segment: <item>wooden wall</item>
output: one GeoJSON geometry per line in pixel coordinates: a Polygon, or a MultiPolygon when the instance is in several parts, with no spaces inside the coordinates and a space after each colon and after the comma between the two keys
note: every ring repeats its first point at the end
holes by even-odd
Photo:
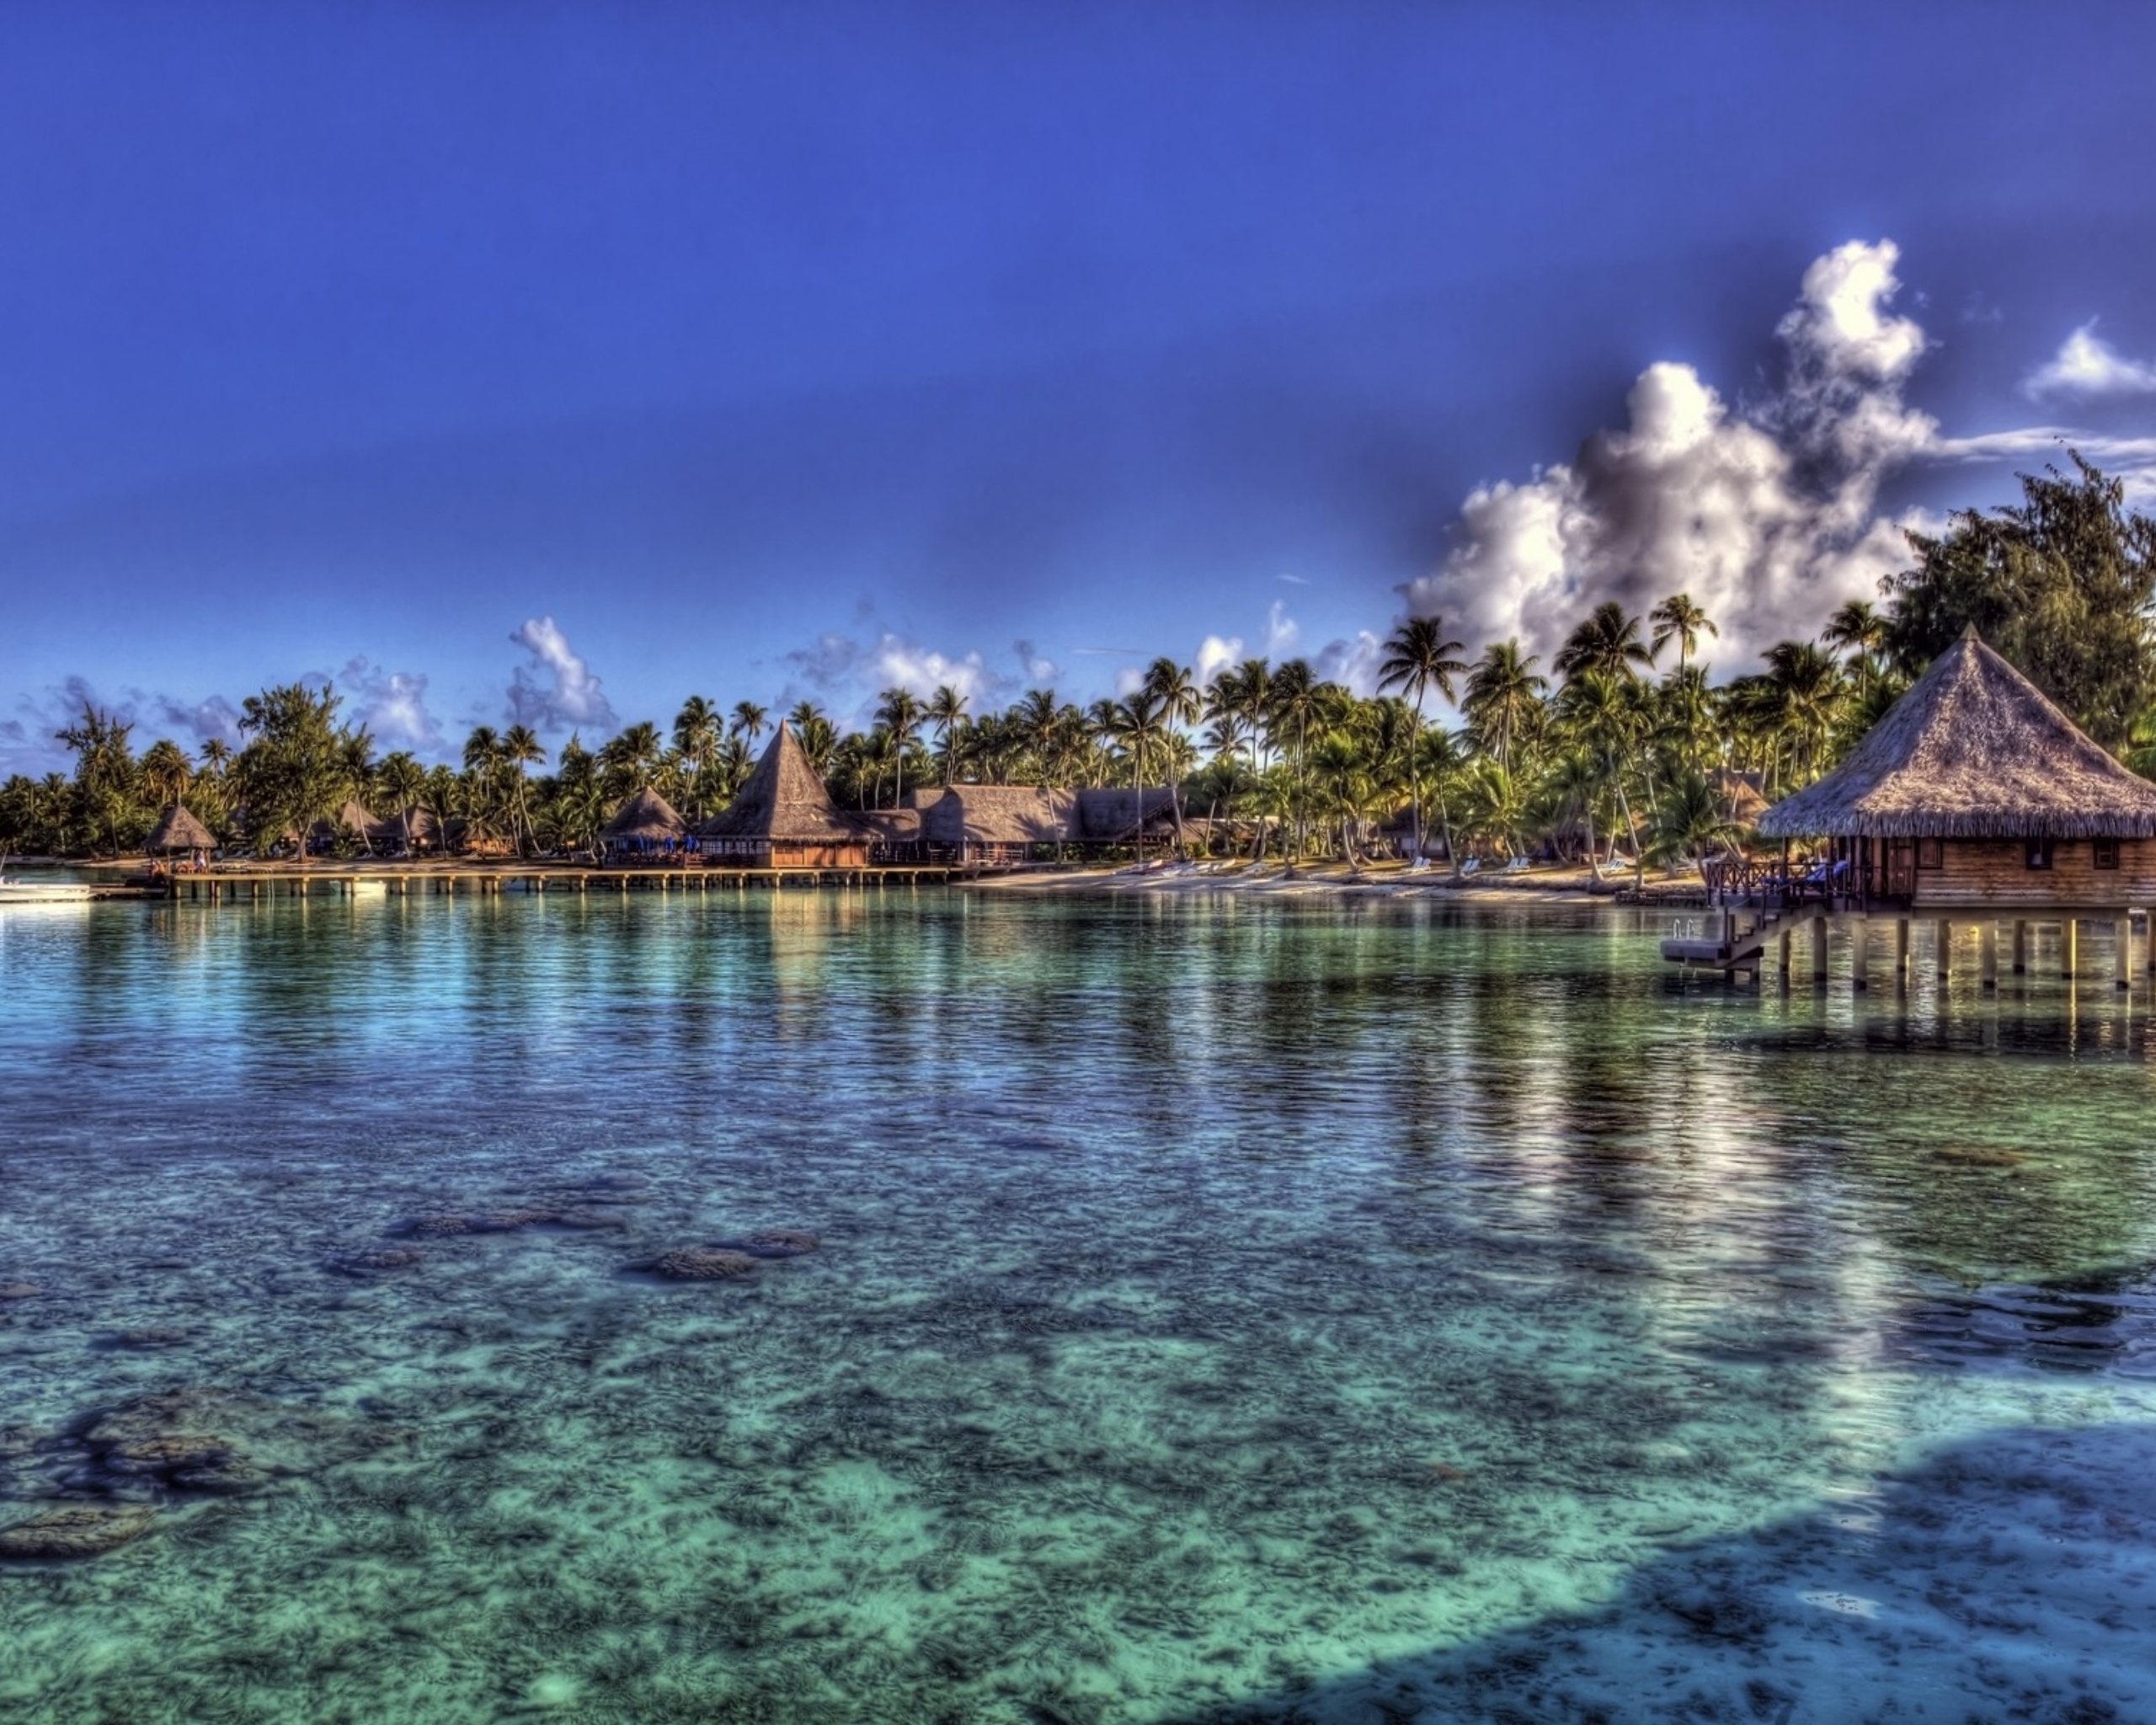
{"type": "Polygon", "coordinates": [[[816,843],[773,840],[767,857],[760,860],[765,866],[782,868],[867,868],[868,862],[868,845],[866,839],[856,841],[816,843]]]}
{"type": "Polygon", "coordinates": [[[2119,840],[2119,868],[2105,871],[2095,868],[2092,841],[2055,840],[2050,870],[2027,868],[2024,841],[1943,841],[1941,868],[1918,868],[1913,909],[1938,905],[1996,905],[2004,908],[2037,909],[2050,905],[2109,907],[2156,905],[2156,841],[2119,840]]]}

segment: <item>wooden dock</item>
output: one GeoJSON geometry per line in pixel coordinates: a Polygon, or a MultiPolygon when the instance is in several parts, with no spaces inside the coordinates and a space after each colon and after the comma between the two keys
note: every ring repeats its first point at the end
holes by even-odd
{"type": "Polygon", "coordinates": [[[621,895],[636,893],[697,895],[831,888],[864,891],[942,885],[983,873],[979,868],[922,866],[803,868],[630,868],[504,864],[455,868],[213,870],[176,874],[151,893],[183,901],[221,902],[308,896],[487,896],[510,893],[621,895]]]}

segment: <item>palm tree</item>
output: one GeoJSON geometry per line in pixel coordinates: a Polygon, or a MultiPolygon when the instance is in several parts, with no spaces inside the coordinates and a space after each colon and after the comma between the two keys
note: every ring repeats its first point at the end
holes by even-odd
{"type": "Polygon", "coordinates": [[[1125,752],[1131,763],[1133,788],[1136,802],[1136,845],[1142,857],[1145,825],[1144,778],[1145,763],[1149,755],[1156,751],[1166,738],[1165,711],[1159,702],[1141,688],[1123,702],[1111,705],[1105,733],[1125,752]]]}
{"type": "Polygon", "coordinates": [[[1559,716],[1566,733],[1582,745],[1599,756],[1617,800],[1625,834],[1633,841],[1636,878],[1643,878],[1643,866],[1623,777],[1624,761],[1636,734],[1638,710],[1627,697],[1628,684],[1599,669],[1582,671],[1569,681],[1557,700],[1559,716]]]}
{"type": "Polygon", "coordinates": [[[1886,622],[1867,600],[1852,599],[1838,608],[1829,619],[1821,638],[1826,645],[1851,655],[1856,670],[1860,698],[1870,689],[1876,655],[1884,650],[1886,637],[1886,622]]]}
{"type": "Polygon", "coordinates": [[[1303,848],[1305,820],[1304,784],[1309,730],[1319,708],[1318,681],[1305,660],[1289,660],[1270,675],[1267,724],[1269,733],[1283,740],[1292,736],[1294,745],[1291,771],[1297,790],[1294,846],[1297,855],[1303,848]]]}
{"type": "Polygon", "coordinates": [[[1637,676],[1636,666],[1652,663],[1652,651],[1640,638],[1640,619],[1627,616],[1618,601],[1601,602],[1572,632],[1554,660],[1555,670],[1567,677],[1590,670],[1599,670],[1621,679],[1637,676]]]}
{"type": "Polygon", "coordinates": [[[926,712],[927,721],[938,728],[943,758],[943,781],[947,786],[953,782],[953,739],[969,707],[969,699],[947,683],[937,686],[927,702],[926,712]]]}
{"type": "Polygon", "coordinates": [[[1665,597],[1648,615],[1652,631],[1649,649],[1650,659],[1657,654],[1667,643],[1674,638],[1679,648],[1679,673],[1683,672],[1696,648],[1702,632],[1719,638],[1719,628],[1686,592],[1665,597]]]}
{"type": "MultiPolygon", "coordinates": [[[[1164,656],[1155,659],[1148,668],[1141,686],[1145,695],[1158,705],[1162,725],[1172,734],[1197,721],[1202,710],[1202,697],[1188,667],[1179,665],[1173,658],[1164,656]]],[[[1170,784],[1177,844],[1179,850],[1183,841],[1180,772],[1170,774],[1170,784]]]]}
{"type": "Polygon", "coordinates": [[[145,752],[138,764],[139,780],[148,802],[160,809],[184,801],[193,770],[184,751],[170,739],[161,739],[145,752]]]}
{"type": "Polygon", "coordinates": [[[1802,784],[1817,774],[1821,752],[1835,728],[1849,696],[1849,686],[1837,661],[1817,644],[1785,641],[1767,650],[1765,690],[1778,738],[1788,741],[1792,775],[1802,784]]]}
{"type": "MultiPolygon", "coordinates": [[[[1449,702],[1455,701],[1455,677],[1468,671],[1467,662],[1455,656],[1465,651],[1464,643],[1446,637],[1441,617],[1412,617],[1399,625],[1385,644],[1386,656],[1380,665],[1380,690],[1403,687],[1406,692],[1418,740],[1428,694],[1434,687],[1449,702]]],[[[1420,798],[1420,775],[1411,767],[1409,779],[1416,856],[1422,855],[1423,831],[1420,798]]]]}
{"type": "Polygon", "coordinates": [[[656,724],[648,720],[632,724],[607,742],[598,753],[600,765],[616,785],[609,785],[610,793],[617,797],[650,787],[664,753],[664,746],[656,724]]]}
{"type": "Polygon", "coordinates": [[[1462,708],[1480,748],[1487,749],[1492,739],[1498,764],[1510,772],[1513,743],[1530,728],[1549,684],[1535,670],[1539,657],[1523,654],[1517,637],[1489,645],[1469,673],[1462,708]]]}
{"type": "Polygon", "coordinates": [[[894,686],[883,691],[874,716],[876,723],[889,730],[895,754],[895,784],[894,804],[903,804],[903,773],[905,754],[915,739],[923,716],[923,704],[909,690],[894,686]]]}
{"type": "Polygon", "coordinates": [[[520,724],[510,726],[500,739],[500,758],[503,766],[513,777],[518,830],[519,856],[524,855],[531,834],[527,801],[526,766],[544,764],[547,752],[533,730],[520,724]]]}
{"type": "Polygon", "coordinates": [[[728,729],[733,734],[744,736],[752,749],[760,735],[767,727],[767,709],[745,699],[734,705],[728,729]]]}

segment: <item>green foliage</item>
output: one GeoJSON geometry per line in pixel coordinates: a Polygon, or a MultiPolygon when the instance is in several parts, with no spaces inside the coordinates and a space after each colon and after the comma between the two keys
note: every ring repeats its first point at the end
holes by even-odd
{"type": "Polygon", "coordinates": [[[2126,742],[2156,682],[2156,632],[2152,632],[2152,602],[2156,602],[2156,521],[2125,508],[2123,487],[2076,454],[2071,477],[2050,467],[2043,476],[2022,475],[2020,505],[1958,513],[1944,537],[1908,535],[1917,565],[1889,580],[1883,646],[1896,665],[1913,676],[1972,623],[1987,643],[2025,673],[2099,742],[2115,750],[2126,742]]]}

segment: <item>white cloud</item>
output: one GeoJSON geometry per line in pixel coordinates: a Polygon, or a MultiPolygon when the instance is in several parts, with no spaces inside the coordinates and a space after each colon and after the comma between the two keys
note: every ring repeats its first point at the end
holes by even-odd
{"type": "MultiPolygon", "coordinates": [[[[953,656],[889,629],[878,628],[873,640],[832,631],[819,636],[814,646],[785,654],[784,663],[839,713],[857,724],[868,724],[878,697],[887,688],[899,687],[924,698],[947,684],[967,699],[976,713],[1001,702],[1018,692],[1018,680],[992,670],[978,649],[953,656]]],[[[1043,683],[1053,682],[1059,669],[1022,640],[1015,645],[1028,676],[1043,683]]],[[[797,698],[798,685],[790,682],[780,696],[781,705],[790,705],[797,698]]]]}
{"type": "Polygon", "coordinates": [[[426,706],[427,677],[420,673],[390,671],[371,665],[365,657],[354,657],[339,675],[337,683],[351,698],[350,718],[370,731],[379,750],[440,752],[444,741],[439,724],[426,706]]]}
{"type": "Polygon", "coordinates": [[[2055,396],[2091,398],[2156,393],[2156,364],[2125,356],[2096,334],[2094,319],[2069,334],[2051,360],[2031,373],[2023,382],[2024,393],[2035,398],[2055,396]]]}
{"type": "Polygon", "coordinates": [[[1276,601],[1269,606],[1262,656],[1275,661],[1294,656],[1300,637],[1300,627],[1288,613],[1283,601],[1276,601]]]}
{"type": "Polygon", "coordinates": [[[1936,423],[1905,404],[1902,390],[1927,344],[1915,321],[1892,314],[1897,248],[1883,241],[1846,244],[1816,260],[1804,274],[1799,302],[1777,325],[1788,360],[1783,387],[1746,412],[1735,409],[1689,366],[1664,361],[1647,366],[1628,394],[1626,426],[1590,435],[1573,463],[1541,469],[1524,483],[1499,481],[1477,487],[1463,503],[1457,544],[1440,568],[1403,589],[1412,615],[1440,614],[1470,649],[1515,634],[1546,660],[1586,605],[1612,598],[1640,614],[1671,591],[1687,590],[1721,624],[1721,657],[1742,662],[1783,634],[1810,635],[1833,603],[1864,593],[1907,559],[1896,528],[1875,515],[1879,483],[1895,467],[1931,448],[1936,423]]]}
{"type": "Polygon", "coordinates": [[[1200,644],[1193,662],[1193,679],[1200,688],[1209,687],[1221,672],[1237,665],[1244,657],[1244,643],[1242,638],[1208,635],[1200,644]]]}
{"type": "Polygon", "coordinates": [[[1030,684],[1037,686],[1053,687],[1061,676],[1060,668],[1054,660],[1040,652],[1031,640],[1021,638],[1013,643],[1013,649],[1022,668],[1024,676],[1030,684]]]}
{"type": "Polygon", "coordinates": [[[547,616],[526,620],[509,638],[530,654],[530,664],[515,668],[508,692],[508,714],[512,722],[553,729],[587,726],[611,732],[619,723],[598,679],[551,617],[547,616]]]}
{"type": "Polygon", "coordinates": [[[1316,655],[1312,667],[1321,679],[1342,683],[1357,695],[1367,698],[1376,694],[1380,667],[1385,657],[1385,646],[1375,633],[1364,629],[1350,638],[1333,640],[1316,655]]]}

